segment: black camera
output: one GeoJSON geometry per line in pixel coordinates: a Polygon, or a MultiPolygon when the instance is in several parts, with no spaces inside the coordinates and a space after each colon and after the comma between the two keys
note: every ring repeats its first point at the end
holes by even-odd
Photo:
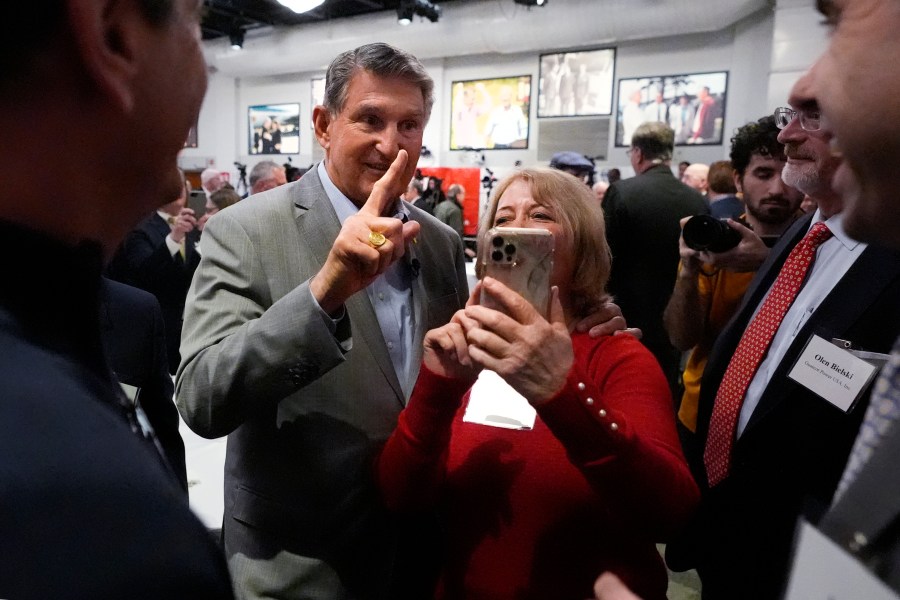
{"type": "Polygon", "coordinates": [[[696,251],[724,252],[737,246],[741,240],[741,236],[739,232],[731,228],[726,222],[707,215],[695,215],[688,220],[683,227],[682,234],[685,244],[696,251]]]}

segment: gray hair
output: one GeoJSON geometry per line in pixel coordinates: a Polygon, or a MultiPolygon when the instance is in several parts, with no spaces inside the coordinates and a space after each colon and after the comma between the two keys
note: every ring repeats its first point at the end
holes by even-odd
{"type": "Polygon", "coordinates": [[[426,121],[430,118],[431,112],[434,102],[434,82],[418,59],[411,54],[385,43],[371,43],[340,54],[332,61],[327,70],[324,105],[331,115],[335,116],[342,111],[346,103],[350,81],[357,71],[361,70],[369,72],[380,77],[391,78],[399,78],[414,84],[420,88],[424,100],[426,121]]]}
{"type": "Polygon", "coordinates": [[[284,171],[284,167],[271,160],[262,160],[253,167],[249,175],[249,184],[251,188],[261,181],[274,177],[274,173],[276,170],[280,170],[284,171]]]}
{"type": "Polygon", "coordinates": [[[636,129],[632,137],[631,146],[640,149],[645,159],[659,163],[671,161],[674,149],[674,132],[672,128],[663,122],[644,122],[636,129]]]}

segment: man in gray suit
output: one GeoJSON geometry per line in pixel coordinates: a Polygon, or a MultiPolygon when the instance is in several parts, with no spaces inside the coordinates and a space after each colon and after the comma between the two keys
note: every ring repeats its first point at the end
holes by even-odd
{"type": "Polygon", "coordinates": [[[461,238],[453,231],[399,198],[414,174],[433,101],[433,82],[415,56],[379,42],[340,54],[328,68],[324,105],[313,108],[315,132],[326,158],[299,181],[254,196],[253,202],[239,203],[207,223],[202,240],[202,259],[188,296],[182,341],[183,359],[177,378],[177,402],[186,421],[200,436],[229,436],[226,459],[223,538],[238,596],[245,598],[385,598],[426,597],[429,591],[415,587],[428,573],[416,560],[433,556],[416,545],[428,537],[418,523],[391,515],[382,507],[371,473],[372,458],[392,431],[417,377],[425,331],[447,322],[468,298],[461,238]]]}

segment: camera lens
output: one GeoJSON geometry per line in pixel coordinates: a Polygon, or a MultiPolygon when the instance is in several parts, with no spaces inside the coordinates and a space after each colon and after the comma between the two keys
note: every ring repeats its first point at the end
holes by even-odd
{"type": "Polygon", "coordinates": [[[507,255],[511,255],[515,253],[516,248],[515,245],[510,243],[506,245],[504,249],[507,255]]]}
{"type": "Polygon", "coordinates": [[[498,247],[498,248],[502,246],[504,242],[503,238],[499,236],[495,236],[492,240],[492,244],[496,247],[498,247]]]}
{"type": "Polygon", "coordinates": [[[697,215],[688,219],[683,228],[682,234],[685,244],[689,247],[698,251],[723,252],[736,247],[741,240],[740,233],[728,226],[726,222],[707,215],[697,215]]]}
{"type": "Polygon", "coordinates": [[[503,253],[499,250],[495,250],[491,253],[491,257],[494,262],[498,262],[503,261],[504,257],[503,253]]]}

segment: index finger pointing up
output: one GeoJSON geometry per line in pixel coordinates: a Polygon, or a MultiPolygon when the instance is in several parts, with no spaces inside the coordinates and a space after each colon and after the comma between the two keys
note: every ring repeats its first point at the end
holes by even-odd
{"type": "Polygon", "coordinates": [[[401,182],[400,179],[406,167],[408,159],[407,150],[401,149],[384,175],[374,184],[372,192],[364,205],[360,209],[359,213],[374,216],[382,216],[385,210],[393,206],[399,194],[398,190],[403,190],[408,182],[401,182]]]}

